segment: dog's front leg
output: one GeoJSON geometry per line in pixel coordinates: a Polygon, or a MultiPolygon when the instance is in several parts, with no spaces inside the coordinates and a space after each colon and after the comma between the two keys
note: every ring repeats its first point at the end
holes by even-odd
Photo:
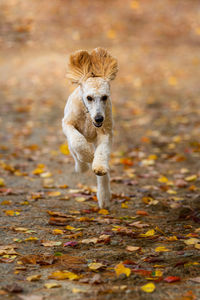
{"type": "Polygon", "coordinates": [[[67,138],[69,146],[69,148],[71,151],[73,156],[77,158],[80,162],[89,163],[91,163],[93,160],[93,152],[92,147],[87,141],[83,135],[72,125],[71,124],[67,124],[65,120],[64,119],[62,124],[63,128],[63,131],[67,138]]]}
{"type": "Polygon", "coordinates": [[[94,155],[94,159],[92,165],[92,169],[95,174],[99,176],[103,176],[103,175],[107,174],[107,173],[109,169],[109,162],[110,150],[111,140],[109,135],[108,134],[106,135],[102,135],[98,136],[96,149],[94,155]]]}
{"type": "Polygon", "coordinates": [[[92,169],[97,176],[97,195],[98,201],[100,208],[109,206],[111,194],[110,191],[109,167],[109,160],[111,143],[111,139],[109,135],[109,134],[105,135],[102,135],[98,136],[96,149],[95,151],[94,158],[92,166],[92,169]]]}
{"type": "Polygon", "coordinates": [[[110,204],[111,193],[110,190],[110,182],[109,171],[106,175],[102,176],[96,176],[97,178],[97,195],[98,203],[100,208],[106,207],[108,208],[110,204]]]}

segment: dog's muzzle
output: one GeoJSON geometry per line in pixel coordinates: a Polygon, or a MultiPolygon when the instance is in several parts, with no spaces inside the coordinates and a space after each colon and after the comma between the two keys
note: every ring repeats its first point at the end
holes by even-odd
{"type": "Polygon", "coordinates": [[[97,127],[101,127],[103,123],[104,119],[105,118],[101,115],[97,114],[94,119],[96,121],[92,123],[95,125],[93,126],[97,127]]]}

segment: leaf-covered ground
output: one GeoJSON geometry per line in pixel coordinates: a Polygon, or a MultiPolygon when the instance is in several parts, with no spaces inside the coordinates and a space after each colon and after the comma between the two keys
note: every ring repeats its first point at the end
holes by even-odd
{"type": "Polygon", "coordinates": [[[46,1],[2,0],[0,6],[1,71],[0,76],[0,203],[1,208],[0,231],[0,299],[50,300],[79,299],[158,299],[195,300],[200,299],[200,199],[200,88],[199,84],[200,72],[200,40],[199,1],[182,0],[111,1],[46,1]],[[73,160],[69,154],[61,128],[61,121],[66,100],[73,88],[66,84],[65,75],[67,54],[78,49],[91,49],[98,46],[106,47],[118,58],[120,69],[118,76],[112,86],[113,112],[115,122],[114,143],[110,164],[111,170],[112,204],[109,210],[99,210],[95,193],[95,177],[91,172],[81,176],[74,173],[73,160]]]}

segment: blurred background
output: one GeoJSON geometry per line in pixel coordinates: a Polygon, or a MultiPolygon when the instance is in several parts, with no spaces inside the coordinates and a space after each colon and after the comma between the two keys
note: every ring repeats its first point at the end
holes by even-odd
{"type": "Polygon", "coordinates": [[[133,267],[152,273],[135,274],[125,281],[123,276],[118,282],[113,278],[102,280],[96,279],[88,285],[89,294],[71,294],[72,281],[67,289],[54,290],[56,295],[45,299],[65,299],[67,293],[71,299],[102,299],[131,299],[152,299],[200,299],[197,284],[199,277],[194,278],[193,286],[187,278],[199,276],[199,243],[200,201],[200,75],[200,0],[0,0],[0,184],[1,244],[17,244],[17,252],[5,247],[15,256],[6,255],[0,257],[1,294],[3,284],[18,283],[27,291],[42,292],[42,287],[50,272],[46,267],[38,270],[35,262],[24,269],[14,261],[17,254],[27,256],[48,254],[58,250],[70,254],[97,260],[110,267],[106,274],[123,259],[133,258],[133,267]],[[79,49],[91,50],[97,47],[105,47],[119,61],[119,72],[112,84],[112,97],[114,122],[114,142],[110,161],[111,171],[112,204],[110,212],[99,214],[95,194],[96,179],[92,172],[81,175],[74,174],[74,161],[69,153],[61,126],[66,99],[75,87],[68,85],[65,75],[69,53],[79,49]],[[73,215],[73,222],[67,221],[76,230],[83,229],[83,236],[64,232],[63,237],[52,234],[52,227],[62,224],[50,222],[55,211],[55,216],[73,215]],[[62,247],[46,249],[41,242],[45,239],[65,242],[74,238],[78,239],[79,247],[62,247]],[[79,244],[82,238],[94,237],[110,233],[111,242],[89,246],[79,244]],[[140,288],[147,278],[156,283],[156,293],[144,295],[140,288]],[[155,262],[160,262],[164,276],[180,276],[182,281],[171,285],[161,281],[162,273],[155,262]],[[29,283],[25,278],[31,271],[47,275],[37,282],[29,283]],[[143,239],[137,238],[128,226],[134,219],[138,225],[134,232],[146,232],[143,239]],[[134,253],[126,253],[125,246],[134,244],[141,247],[134,253]],[[119,285],[121,292],[112,296],[109,288],[119,285]],[[100,294],[93,293],[92,283],[101,283],[99,287],[100,294]],[[153,247],[167,245],[167,249],[156,251],[153,247]],[[86,216],[85,220],[79,224],[79,216],[86,216]],[[118,233],[116,224],[122,226],[118,233]],[[159,251],[168,251],[165,255],[159,251]]]}
{"type": "Polygon", "coordinates": [[[107,48],[119,60],[119,72],[117,78],[112,85],[113,110],[115,121],[115,136],[114,151],[123,151],[127,156],[134,147],[142,147],[144,151],[154,143],[157,153],[161,144],[167,143],[166,151],[174,151],[174,140],[185,143],[181,151],[185,151],[191,141],[195,143],[198,149],[199,125],[199,97],[200,87],[199,83],[200,45],[200,4],[198,0],[165,0],[161,1],[151,0],[106,0],[92,0],[51,0],[1,0],[0,7],[0,48],[1,56],[0,63],[1,69],[0,76],[1,98],[0,123],[1,129],[0,136],[3,146],[22,153],[25,146],[26,151],[34,151],[35,156],[40,149],[40,155],[51,155],[53,150],[59,151],[59,145],[65,141],[61,128],[61,121],[66,100],[74,87],[68,86],[65,76],[68,55],[78,49],[86,49],[90,50],[98,46],[107,48]]]}

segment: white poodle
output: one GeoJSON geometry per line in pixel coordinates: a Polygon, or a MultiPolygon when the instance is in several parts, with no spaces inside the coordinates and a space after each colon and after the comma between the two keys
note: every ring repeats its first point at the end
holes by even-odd
{"type": "Polygon", "coordinates": [[[75,170],[78,172],[84,172],[88,169],[90,164],[92,164],[92,170],[97,176],[97,194],[98,202],[100,207],[108,207],[110,202],[111,193],[110,193],[109,170],[109,159],[112,140],[112,128],[113,124],[112,113],[112,109],[110,95],[110,81],[114,79],[118,70],[117,60],[110,55],[107,51],[101,48],[95,48],[90,54],[86,51],[81,50],[76,52],[70,56],[67,75],[71,82],[79,85],[69,97],[64,112],[64,117],[62,121],[62,125],[63,131],[67,138],[69,149],[75,161],[75,170]]]}

